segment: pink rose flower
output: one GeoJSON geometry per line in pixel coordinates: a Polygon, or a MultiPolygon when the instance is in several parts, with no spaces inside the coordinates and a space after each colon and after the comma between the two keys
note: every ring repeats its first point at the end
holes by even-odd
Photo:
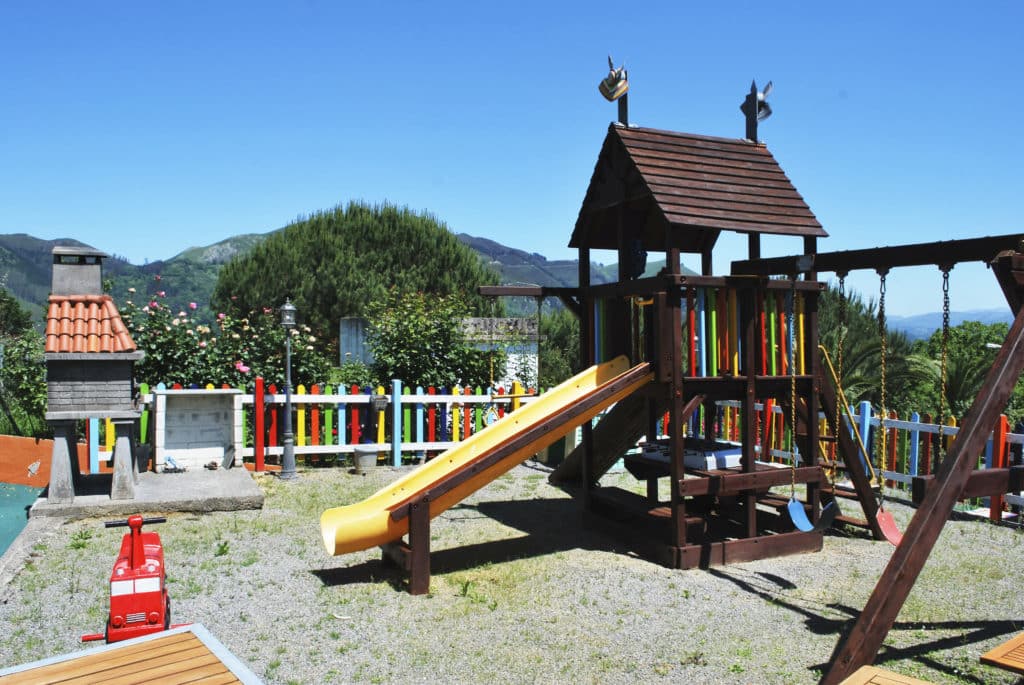
{"type": "Polygon", "coordinates": [[[195,302],[190,302],[188,306],[189,306],[190,309],[195,310],[197,309],[197,303],[195,302]]]}
{"type": "Polygon", "coordinates": [[[248,373],[251,369],[240,361],[236,361],[235,367],[239,372],[244,373],[248,373]]]}

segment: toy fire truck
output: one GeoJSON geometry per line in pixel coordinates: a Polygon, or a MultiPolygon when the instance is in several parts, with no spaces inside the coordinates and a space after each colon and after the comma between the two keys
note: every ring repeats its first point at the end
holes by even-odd
{"type": "Polygon", "coordinates": [[[166,522],[166,518],[134,515],[125,520],[108,521],[104,524],[107,528],[127,526],[130,530],[123,538],[119,554],[110,577],[110,612],[105,632],[82,635],[82,641],[105,640],[111,643],[165,630],[170,627],[170,605],[167,591],[163,549],[159,535],[154,532],[142,532],[142,525],[166,522]]]}

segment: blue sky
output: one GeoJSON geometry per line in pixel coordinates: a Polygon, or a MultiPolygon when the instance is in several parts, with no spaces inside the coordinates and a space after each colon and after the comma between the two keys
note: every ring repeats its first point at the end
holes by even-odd
{"type": "MultiPolygon", "coordinates": [[[[752,79],[774,81],[773,117],[762,125],[760,134],[830,234],[819,249],[834,250],[1022,232],[1024,65],[1024,4],[1012,2],[714,3],[509,3],[7,2],[0,8],[0,233],[26,232],[42,238],[73,237],[136,262],[168,258],[191,246],[207,245],[236,234],[274,230],[305,214],[353,199],[390,202],[432,212],[454,231],[486,237],[551,258],[575,258],[566,246],[609,121],[616,110],[596,92],[610,53],[629,69],[631,124],[741,138],[744,125],[738,107],[752,79]]],[[[890,275],[888,311],[896,315],[938,310],[941,299],[937,269],[912,269],[890,275]]],[[[985,268],[961,265],[951,275],[954,310],[1006,306],[985,268]]],[[[744,255],[745,241],[723,237],[716,252],[716,272],[744,255]]],[[[767,241],[765,256],[797,253],[799,240],[767,241]]],[[[851,276],[850,284],[869,297],[878,291],[873,274],[851,276]]]]}

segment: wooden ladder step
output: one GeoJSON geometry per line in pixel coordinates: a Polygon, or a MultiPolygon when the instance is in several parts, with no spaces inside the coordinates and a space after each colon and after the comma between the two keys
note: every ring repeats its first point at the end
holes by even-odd
{"type": "Polygon", "coordinates": [[[836,499],[859,500],[859,497],[856,491],[837,487],[834,492],[831,488],[822,488],[822,495],[834,496],[836,499]]]}
{"type": "Polygon", "coordinates": [[[869,529],[869,523],[867,520],[840,514],[835,517],[835,522],[844,524],[860,528],[869,529]]]}

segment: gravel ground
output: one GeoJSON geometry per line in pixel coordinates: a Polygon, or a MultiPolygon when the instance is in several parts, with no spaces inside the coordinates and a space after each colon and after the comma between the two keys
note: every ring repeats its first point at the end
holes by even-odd
{"type": "MultiPolygon", "coordinates": [[[[434,575],[430,595],[415,598],[395,588],[395,578],[381,566],[377,549],[335,558],[324,554],[317,521],[323,509],[360,500],[400,473],[383,467],[363,478],[338,469],[309,470],[294,484],[261,478],[267,497],[263,511],[172,515],[159,529],[165,545],[174,622],[200,622],[267,683],[447,682],[554,683],[815,683],[836,645],[838,633],[862,608],[893,548],[859,536],[827,535],[823,552],[711,569],[676,572],[634,557],[601,532],[581,528],[579,504],[548,484],[545,468],[526,463],[435,520],[432,529],[434,575]]],[[[1014,571],[1024,540],[1017,530],[972,520],[950,522],[875,663],[889,669],[938,683],[1013,683],[1015,677],[977,663],[979,655],[1024,628],[1024,600],[1014,571]]],[[[102,630],[107,614],[106,582],[123,530],[105,530],[98,519],[30,526],[25,566],[0,570],[0,665],[8,666],[78,649],[80,634],[102,630]]],[[[643,485],[614,473],[604,479],[643,492],[643,485]]],[[[909,506],[889,506],[903,525],[913,513],[909,506]]]]}

